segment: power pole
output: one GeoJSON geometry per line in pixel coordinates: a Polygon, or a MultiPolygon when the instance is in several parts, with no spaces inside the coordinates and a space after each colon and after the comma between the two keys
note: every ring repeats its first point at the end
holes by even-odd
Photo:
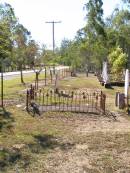
{"type": "Polygon", "coordinates": [[[55,38],[54,34],[55,30],[54,29],[54,25],[57,23],[61,23],[61,21],[50,21],[45,23],[51,23],[52,25],[52,35],[53,47],[53,54],[55,50],[55,38]]]}

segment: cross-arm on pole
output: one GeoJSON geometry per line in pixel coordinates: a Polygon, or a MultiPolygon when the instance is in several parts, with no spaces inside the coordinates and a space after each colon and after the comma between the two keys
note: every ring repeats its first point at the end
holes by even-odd
{"type": "Polygon", "coordinates": [[[57,23],[61,23],[61,21],[48,21],[44,23],[51,23],[52,25],[52,35],[53,49],[53,54],[55,50],[55,33],[54,35],[55,30],[54,25],[57,23]]]}

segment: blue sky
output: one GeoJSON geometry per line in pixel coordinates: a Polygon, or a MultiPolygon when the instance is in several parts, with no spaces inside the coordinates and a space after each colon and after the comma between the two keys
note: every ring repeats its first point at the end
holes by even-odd
{"type": "MultiPolygon", "coordinates": [[[[85,21],[84,19],[85,15],[85,11],[83,11],[83,6],[85,2],[88,2],[85,0],[1,0],[1,2],[6,2],[10,4],[11,4],[14,9],[16,15],[19,19],[20,23],[22,23],[30,32],[31,30],[32,38],[34,39],[38,42],[42,44],[42,43],[46,44],[48,48],[52,48],[52,25],[44,22],[48,21],[62,21],[62,23],[58,24],[55,25],[55,38],[56,46],[59,46],[62,39],[64,38],[73,39],[76,34],[77,30],[81,28],[85,25],[85,21]]],[[[104,12],[105,16],[106,16],[110,15],[115,6],[120,3],[120,0],[104,0],[104,12]]]]}

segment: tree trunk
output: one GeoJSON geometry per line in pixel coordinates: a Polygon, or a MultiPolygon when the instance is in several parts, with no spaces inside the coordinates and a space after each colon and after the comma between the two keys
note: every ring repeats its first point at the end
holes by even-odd
{"type": "Polygon", "coordinates": [[[23,77],[23,73],[22,66],[20,68],[21,82],[23,84],[25,84],[24,81],[23,77]]]}

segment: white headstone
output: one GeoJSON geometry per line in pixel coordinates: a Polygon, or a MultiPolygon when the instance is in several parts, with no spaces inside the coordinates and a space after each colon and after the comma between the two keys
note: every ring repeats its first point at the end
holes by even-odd
{"type": "Polygon", "coordinates": [[[103,69],[102,74],[103,80],[105,84],[108,83],[109,79],[109,77],[107,71],[107,62],[105,62],[107,61],[103,62],[103,69]]]}
{"type": "Polygon", "coordinates": [[[125,97],[128,97],[129,87],[129,71],[130,70],[126,69],[125,78],[125,97]]]}

